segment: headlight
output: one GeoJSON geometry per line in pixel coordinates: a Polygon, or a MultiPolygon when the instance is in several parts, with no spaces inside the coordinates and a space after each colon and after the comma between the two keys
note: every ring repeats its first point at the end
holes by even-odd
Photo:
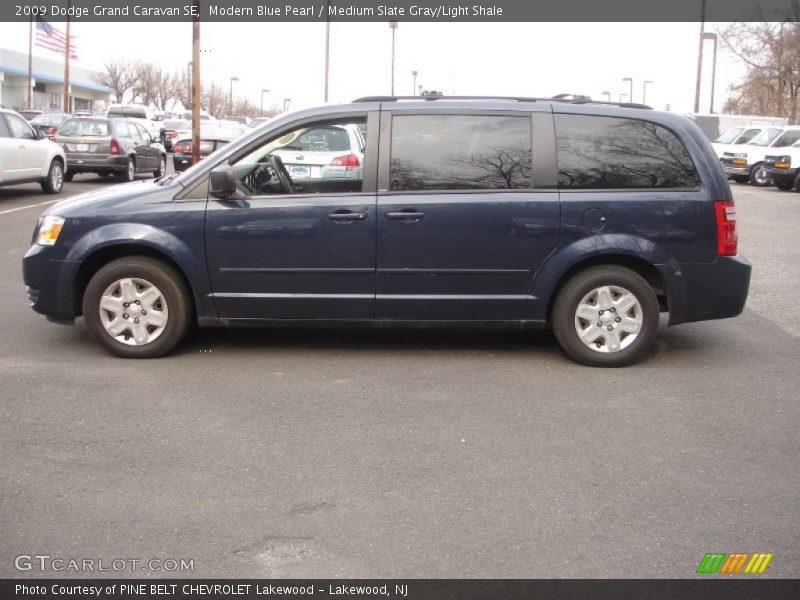
{"type": "Polygon", "coordinates": [[[65,220],[64,218],[54,215],[47,215],[44,218],[38,234],[36,244],[44,246],[53,246],[55,243],[63,227],[65,220]]]}
{"type": "Polygon", "coordinates": [[[786,169],[790,168],[791,164],[791,156],[780,156],[776,161],[774,167],[781,169],[786,169]]]}

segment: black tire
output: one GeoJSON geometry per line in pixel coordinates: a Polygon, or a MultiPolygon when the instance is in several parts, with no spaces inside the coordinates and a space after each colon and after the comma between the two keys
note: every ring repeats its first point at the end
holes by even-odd
{"type": "Polygon", "coordinates": [[[734,177],[733,175],[733,180],[737,183],[741,184],[745,184],[749,182],[750,178],[749,176],[745,175],[735,175],[734,177]]]}
{"type": "Polygon", "coordinates": [[[756,163],[752,168],[750,172],[749,178],[749,182],[753,185],[760,187],[765,187],[770,185],[771,181],[766,173],[762,168],[762,163],[756,163]]]}
{"type": "Polygon", "coordinates": [[[779,180],[775,180],[775,185],[779,190],[786,191],[792,190],[795,185],[793,181],[779,180]]]}
{"type": "Polygon", "coordinates": [[[64,166],[61,160],[56,158],[52,160],[45,180],[40,183],[43,192],[51,194],[56,194],[60,193],[63,187],[64,177],[64,166]]]}
{"type": "Polygon", "coordinates": [[[565,284],[556,297],[552,312],[552,324],[556,338],[564,352],[576,361],[585,365],[601,367],[622,367],[636,362],[650,349],[657,332],[660,312],[658,300],[648,282],[634,271],[625,267],[614,265],[601,265],[589,268],[575,275],[565,284]],[[631,292],[639,302],[642,322],[637,336],[626,346],[615,352],[602,352],[589,347],[580,340],[576,328],[576,310],[583,299],[594,290],[603,286],[618,286],[631,292]]]}
{"type": "Polygon", "coordinates": [[[155,178],[163,177],[166,173],[166,155],[159,155],[159,167],[153,173],[155,178]]]}
{"type": "Polygon", "coordinates": [[[800,173],[799,171],[794,180],[794,189],[796,192],[800,192],[800,173]]]}
{"type": "Polygon", "coordinates": [[[91,279],[84,293],[83,300],[83,315],[92,337],[107,351],[116,356],[126,358],[154,358],[162,356],[174,348],[184,337],[189,327],[192,313],[190,295],[183,284],[181,276],[171,267],[156,259],[143,256],[130,256],[115,260],[102,267],[91,279]],[[100,314],[100,301],[107,289],[115,282],[126,278],[134,278],[143,280],[157,287],[161,292],[166,303],[168,315],[166,324],[161,334],[151,342],[140,345],[130,345],[117,340],[105,329],[100,314]]]}
{"type": "Polygon", "coordinates": [[[135,180],[136,166],[135,160],[131,157],[129,157],[126,163],[125,170],[120,173],[120,179],[124,182],[132,182],[135,180]]]}

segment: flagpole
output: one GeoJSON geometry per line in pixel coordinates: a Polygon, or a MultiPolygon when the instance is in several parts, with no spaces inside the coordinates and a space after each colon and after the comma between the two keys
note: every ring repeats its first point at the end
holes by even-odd
{"type": "Polygon", "coordinates": [[[70,47],[70,33],[71,21],[70,16],[71,0],[67,0],[66,34],[64,62],[64,113],[70,114],[69,87],[70,65],[69,67],[70,47]]]}
{"type": "Polygon", "coordinates": [[[29,36],[28,59],[28,94],[27,98],[28,102],[28,109],[30,110],[33,108],[32,103],[32,50],[33,28],[33,16],[32,14],[30,19],[29,36]]]}

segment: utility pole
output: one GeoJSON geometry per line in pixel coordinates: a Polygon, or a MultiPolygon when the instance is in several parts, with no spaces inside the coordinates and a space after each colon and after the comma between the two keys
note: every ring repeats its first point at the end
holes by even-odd
{"type": "Polygon", "coordinates": [[[70,16],[71,0],[67,0],[66,32],[65,51],[64,64],[64,114],[71,114],[70,107],[69,89],[70,65],[69,63],[71,50],[70,45],[71,21],[70,16]]]}
{"type": "Polygon", "coordinates": [[[27,107],[30,111],[33,108],[32,103],[32,50],[33,28],[33,16],[31,16],[30,22],[29,35],[28,58],[28,82],[27,107]]]}
{"type": "Polygon", "coordinates": [[[201,108],[200,91],[200,0],[193,0],[196,16],[193,17],[192,42],[192,83],[191,81],[192,97],[191,101],[192,107],[192,162],[195,164],[200,161],[200,112],[201,108]]]}
{"type": "Polygon", "coordinates": [[[702,70],[703,49],[704,33],[705,9],[705,0],[701,0],[700,32],[698,50],[698,55],[696,79],[694,110],[695,113],[699,113],[700,107],[701,76],[702,70]]]}
{"type": "Polygon", "coordinates": [[[325,61],[324,84],[324,100],[327,104],[329,100],[329,79],[330,45],[330,0],[326,0],[326,25],[325,48],[325,61]]]}

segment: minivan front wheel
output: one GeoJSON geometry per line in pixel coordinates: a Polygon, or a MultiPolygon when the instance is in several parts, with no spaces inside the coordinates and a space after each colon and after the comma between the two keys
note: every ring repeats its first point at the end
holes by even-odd
{"type": "Polygon", "coordinates": [[[614,265],[604,265],[588,269],[577,274],[566,283],[557,296],[553,309],[552,319],[555,336],[564,351],[576,361],[590,366],[617,367],[628,365],[640,359],[653,343],[658,328],[659,312],[658,300],[649,284],[636,272],[628,268],[614,265]]]}
{"type": "Polygon", "coordinates": [[[83,297],[83,314],[92,336],[109,352],[117,356],[129,358],[154,358],[166,354],[183,338],[188,328],[191,313],[189,295],[182,284],[181,276],[167,265],[150,257],[136,256],[115,260],[101,268],[90,280],[83,297]]]}

